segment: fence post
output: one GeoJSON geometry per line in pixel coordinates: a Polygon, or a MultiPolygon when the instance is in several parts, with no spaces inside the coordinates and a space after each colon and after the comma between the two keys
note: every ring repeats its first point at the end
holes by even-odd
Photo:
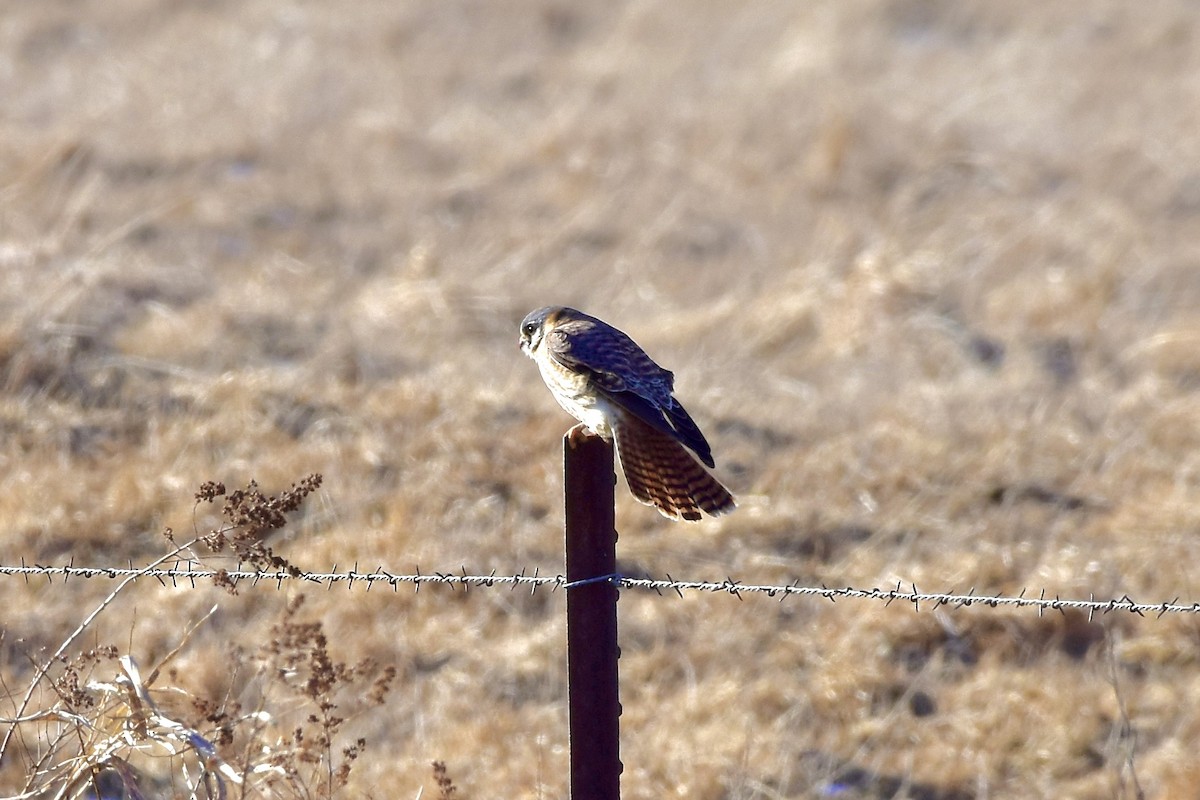
{"type": "MultiPolygon", "coordinates": [[[[610,582],[599,582],[567,590],[567,648],[569,708],[570,800],[618,800],[621,768],[619,757],[619,720],[617,620],[618,588],[610,582]]],[[[616,572],[616,538],[614,504],[615,475],[612,444],[597,436],[568,434],[564,439],[565,529],[566,577],[569,582],[612,574],[616,572]]]]}

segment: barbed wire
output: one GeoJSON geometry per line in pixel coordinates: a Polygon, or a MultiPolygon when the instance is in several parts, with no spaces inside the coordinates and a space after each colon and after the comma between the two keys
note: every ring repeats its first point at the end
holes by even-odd
{"type": "Polygon", "coordinates": [[[687,592],[722,593],[738,597],[752,593],[780,599],[795,596],[816,596],[833,601],[844,598],[910,603],[919,612],[922,606],[1035,608],[1040,612],[1073,610],[1087,612],[1090,621],[1096,613],[1128,612],[1141,616],[1200,612],[1200,602],[1180,603],[1178,598],[1163,602],[1139,603],[1127,595],[1111,599],[1077,599],[1048,596],[1044,590],[1034,597],[1025,590],[1014,596],[951,592],[921,592],[913,583],[906,589],[901,582],[892,589],[818,586],[805,586],[798,584],[755,584],[729,578],[719,581],[679,580],[668,575],[665,579],[634,577],[616,573],[568,583],[564,575],[540,575],[538,571],[509,574],[468,574],[464,567],[458,572],[443,572],[400,574],[388,572],[381,567],[362,573],[357,567],[339,572],[336,565],[328,572],[233,570],[203,568],[189,562],[181,566],[151,568],[123,567],[96,567],[28,565],[0,565],[0,575],[54,578],[150,578],[176,587],[183,583],[195,588],[198,581],[217,581],[228,584],[269,582],[281,588],[284,583],[295,581],[324,585],[328,590],[341,583],[349,587],[365,583],[367,592],[376,585],[390,586],[395,592],[403,585],[412,585],[417,592],[424,584],[457,587],[529,587],[531,593],[542,587],[567,590],[606,581],[620,588],[674,593],[681,597],[687,592]]]}

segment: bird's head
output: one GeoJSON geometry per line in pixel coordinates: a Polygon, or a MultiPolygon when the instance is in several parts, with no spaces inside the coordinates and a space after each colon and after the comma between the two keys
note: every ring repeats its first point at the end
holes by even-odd
{"type": "Polygon", "coordinates": [[[559,307],[544,307],[529,313],[523,320],[520,326],[520,333],[519,344],[522,351],[530,358],[535,358],[536,352],[541,345],[546,333],[552,329],[560,313],[563,309],[559,307]]]}

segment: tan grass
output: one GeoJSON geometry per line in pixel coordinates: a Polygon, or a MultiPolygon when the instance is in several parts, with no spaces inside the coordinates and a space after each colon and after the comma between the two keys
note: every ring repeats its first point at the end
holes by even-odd
{"type": "MultiPolygon", "coordinates": [[[[1196,601],[1200,518],[1200,177],[1197,21],[1187,2],[1017,2],[549,3],[160,4],[114,0],[85,4],[23,3],[5,11],[0,46],[0,561],[143,564],[164,552],[161,528],[208,530],[220,516],[190,498],[204,479],[277,491],[313,472],[326,481],[269,546],[300,567],[561,571],[560,435],[568,424],[516,347],[515,323],[533,306],[566,301],[623,327],[677,375],[680,396],[712,440],[720,474],[741,500],[738,514],[693,527],[672,526],[622,492],[617,506],[622,566],[656,575],[948,589],[1196,601]]],[[[1195,782],[1197,624],[1192,618],[1054,617],[972,608],[931,613],[859,603],[626,594],[622,598],[624,791],[627,798],[813,798],[854,769],[863,795],[1134,797],[1117,693],[1137,734],[1132,761],[1147,798],[1191,797],[1195,782]]],[[[347,724],[369,742],[342,791],[346,797],[413,797],[443,792],[429,764],[441,759],[459,797],[564,797],[567,765],[561,592],[309,591],[304,613],[324,624],[334,660],[396,665],[389,702],[347,724]]],[[[174,658],[176,686],[218,704],[256,691],[250,659],[296,591],[191,591],[142,581],[119,594],[79,647],[112,645],[144,667],[165,657],[214,602],[219,609],[174,658]]],[[[11,580],[0,583],[3,689],[18,698],[39,664],[113,587],[11,580]]],[[[25,785],[21,761],[0,765],[0,794],[25,785]]]]}

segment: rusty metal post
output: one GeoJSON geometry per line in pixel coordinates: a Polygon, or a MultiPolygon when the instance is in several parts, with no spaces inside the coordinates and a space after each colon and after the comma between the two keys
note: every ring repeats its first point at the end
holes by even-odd
{"type": "MultiPolygon", "coordinates": [[[[567,589],[567,647],[569,707],[570,800],[618,800],[621,766],[619,755],[619,718],[617,620],[618,588],[607,581],[567,589]]],[[[615,475],[612,444],[595,435],[577,436],[572,442],[570,433],[564,440],[564,463],[566,576],[568,583],[616,573],[616,540],[614,502],[615,475]]]]}

